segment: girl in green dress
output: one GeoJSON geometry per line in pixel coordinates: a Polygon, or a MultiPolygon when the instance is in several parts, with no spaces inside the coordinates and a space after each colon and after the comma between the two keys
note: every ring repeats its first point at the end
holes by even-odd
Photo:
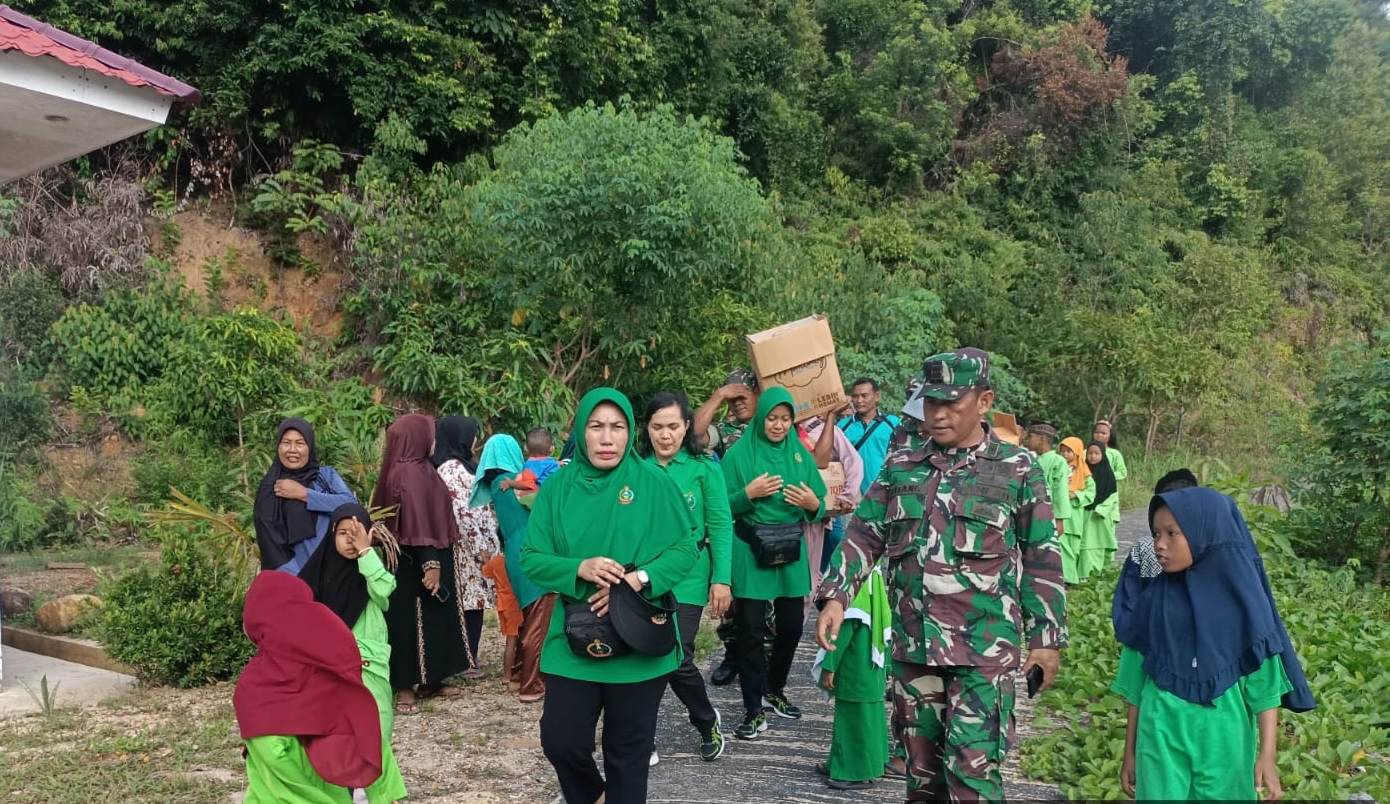
{"type": "Polygon", "coordinates": [[[366,509],[355,503],[339,506],[331,515],[330,526],[331,540],[325,540],[306,564],[301,577],[310,585],[316,601],[325,605],[352,629],[363,660],[363,680],[376,702],[382,731],[383,772],[380,778],[365,790],[369,804],[386,804],[404,798],[407,792],[391,747],[394,719],[389,667],[391,649],[384,615],[397,582],[391,570],[396,564],[399,549],[389,531],[382,525],[373,525],[366,509]],[[372,548],[375,540],[385,547],[386,561],[372,548]]]}
{"type": "Polygon", "coordinates": [[[834,651],[819,650],[812,671],[820,686],[834,697],[834,718],[829,758],[816,769],[828,778],[827,783],[832,789],[845,790],[868,789],[888,768],[888,726],[883,693],[887,680],[887,647],[892,631],[890,606],[881,570],[876,567],[845,613],[844,623],[838,634],[834,651]]]}
{"type": "Polygon", "coordinates": [[[1104,446],[1099,442],[1093,442],[1087,447],[1086,460],[1095,484],[1094,496],[1090,502],[1084,506],[1079,561],[1079,574],[1084,578],[1103,571],[1112,564],[1117,547],[1116,528],[1120,518],[1118,487],[1112,470],[1107,459],[1104,446]]]}
{"type": "Polygon", "coordinates": [[[1134,616],[1117,635],[1124,646],[1114,689],[1130,705],[1120,782],[1126,793],[1142,800],[1237,800],[1276,799],[1283,795],[1276,765],[1279,706],[1298,713],[1315,707],[1312,695],[1272,597],[1262,562],[1235,501],[1210,488],[1187,488],[1154,496],[1149,513],[1157,560],[1163,571],[1143,588],[1134,616]]]}
{"type": "Polygon", "coordinates": [[[522,550],[520,569],[534,584],[560,594],[541,655],[546,694],[540,725],[542,749],[554,768],[566,803],[641,804],[646,801],[649,753],[654,742],[657,713],[668,675],[682,663],[679,643],[666,655],[636,653],[600,656],[573,651],[565,633],[566,607],[587,605],[600,619],[608,616],[609,590],[622,582],[646,596],[662,596],[686,578],[698,559],[698,538],[688,507],[675,482],[633,454],[634,417],[628,399],[612,388],[598,388],[582,397],[576,415],[576,454],[570,465],[552,475],[537,495],[522,550]],[[595,727],[602,712],[604,774],[597,769],[593,757],[595,727]]]}
{"type": "Polygon", "coordinates": [[[239,677],[232,702],[245,750],[248,785],[244,804],[351,804],[351,788],[368,788],[381,778],[383,751],[378,708],[363,681],[363,658],[348,626],[326,606],[316,602],[306,582],[288,573],[268,571],[259,573],[246,594],[242,628],[257,650],[239,677]]]}
{"type": "Polygon", "coordinates": [[[1093,441],[1098,441],[1104,446],[1107,459],[1111,466],[1117,482],[1122,483],[1127,477],[1127,468],[1124,457],[1117,448],[1118,440],[1113,424],[1107,420],[1098,420],[1093,427],[1093,441]]]}
{"type": "Polygon", "coordinates": [[[755,415],[742,438],[727,452],[722,465],[737,537],[732,544],[731,579],[738,638],[739,679],[746,715],[734,735],[741,739],[754,739],[767,728],[764,705],[783,718],[800,719],[802,711],[787,699],[784,689],[804,624],[804,597],[810,593],[810,571],[804,544],[795,561],[773,566],[760,566],[748,540],[757,538],[755,531],[761,525],[793,525],[822,519],[827,491],[812,455],[794,433],[792,396],[785,388],[769,387],[761,394],[755,415]],[[764,658],[763,645],[767,627],[764,615],[767,602],[772,602],[775,634],[770,658],[764,658]]]}
{"type": "Polygon", "coordinates": [[[1081,558],[1086,518],[1092,514],[1084,508],[1095,499],[1096,485],[1085,457],[1086,449],[1080,439],[1074,436],[1064,439],[1058,447],[1058,453],[1067,460],[1071,471],[1068,487],[1069,514],[1063,519],[1064,529],[1060,541],[1065,584],[1081,583],[1085,578],[1081,558]]]}

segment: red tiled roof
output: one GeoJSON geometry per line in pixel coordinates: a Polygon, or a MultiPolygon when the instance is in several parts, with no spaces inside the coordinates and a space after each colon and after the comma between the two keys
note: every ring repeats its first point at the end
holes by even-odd
{"type": "Polygon", "coordinates": [[[178,106],[189,106],[197,104],[201,97],[197,89],[80,38],[26,16],[5,5],[0,5],[0,51],[18,50],[32,57],[51,56],[70,66],[92,70],[137,87],[149,86],[164,94],[174,96],[178,106]]]}

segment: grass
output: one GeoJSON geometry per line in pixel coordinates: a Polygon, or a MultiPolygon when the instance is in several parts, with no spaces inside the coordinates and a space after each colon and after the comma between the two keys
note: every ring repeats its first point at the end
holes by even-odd
{"type": "Polygon", "coordinates": [[[85,564],[101,574],[107,571],[124,571],[149,562],[153,553],[149,548],[128,546],[118,547],[99,547],[79,547],[42,551],[31,551],[6,554],[0,558],[0,567],[8,574],[18,574],[42,571],[52,562],[85,564]]]}
{"type": "Polygon", "coordinates": [[[74,709],[60,709],[50,717],[35,715],[6,721],[0,735],[0,801],[87,804],[94,801],[141,802],[179,802],[183,804],[225,804],[230,794],[244,786],[240,748],[229,700],[219,704],[212,711],[195,715],[181,712],[170,718],[167,704],[130,698],[96,713],[74,709]]]}
{"type": "Polygon", "coordinates": [[[1133,454],[1122,449],[1128,474],[1120,489],[1122,511],[1146,508],[1156,482],[1167,472],[1180,468],[1191,469],[1204,485],[1216,479],[1243,476],[1253,485],[1273,481],[1274,472],[1266,463],[1255,461],[1248,456],[1207,456],[1183,449],[1144,453],[1136,443],[1133,454]]]}

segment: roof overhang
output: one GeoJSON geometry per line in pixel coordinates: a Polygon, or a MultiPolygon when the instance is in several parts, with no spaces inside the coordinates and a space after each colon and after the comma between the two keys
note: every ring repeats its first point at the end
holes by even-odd
{"type": "Polygon", "coordinates": [[[0,4],[0,185],[164,124],[173,105],[197,103],[197,90],[78,38],[31,19],[0,4]]]}

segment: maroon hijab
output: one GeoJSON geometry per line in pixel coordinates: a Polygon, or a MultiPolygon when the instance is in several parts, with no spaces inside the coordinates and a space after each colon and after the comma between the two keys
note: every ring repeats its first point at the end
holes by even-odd
{"type": "Polygon", "coordinates": [[[431,463],[430,458],[435,436],[435,424],[432,418],[419,414],[409,414],[400,418],[388,428],[382,469],[371,501],[373,507],[398,506],[395,514],[384,521],[402,546],[449,548],[460,539],[453,511],[450,492],[431,463]]]}
{"type": "Polygon", "coordinates": [[[262,571],[252,584],[245,599],[243,628],[257,649],[237,683],[232,701],[243,739],[267,735],[298,736],[315,771],[328,783],[348,787],[365,787],[376,781],[382,774],[382,733],[376,701],[362,682],[362,659],[354,635],[335,613],[315,601],[307,584],[291,574],[275,571],[262,571]]]}

